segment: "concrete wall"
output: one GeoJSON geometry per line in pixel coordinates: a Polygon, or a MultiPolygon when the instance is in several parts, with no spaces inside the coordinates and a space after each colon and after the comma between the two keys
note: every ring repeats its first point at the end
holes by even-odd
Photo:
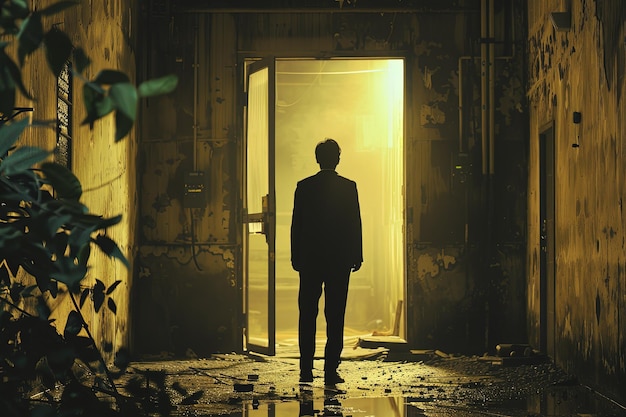
{"type": "MultiPolygon", "coordinates": [[[[115,241],[133,266],[136,252],[135,234],[137,217],[136,166],[137,145],[134,131],[120,143],[114,143],[114,118],[110,117],[96,123],[93,130],[80,124],[86,115],[82,98],[82,81],[77,77],[73,77],[72,170],[82,183],[84,192],[82,201],[92,213],[110,217],[123,214],[123,221],[106,232],[115,241]]],[[[135,75],[136,1],[110,0],[84,3],[43,20],[46,31],[53,24],[59,24],[61,29],[67,33],[74,44],[84,49],[92,61],[85,73],[86,78],[93,79],[101,69],[112,69],[119,70],[127,74],[134,83],[135,75]]],[[[105,355],[109,360],[114,352],[123,347],[130,348],[130,290],[133,274],[121,262],[112,260],[94,247],[92,252],[89,271],[82,285],[93,286],[96,278],[102,280],[107,287],[117,280],[123,281],[112,294],[117,306],[117,314],[113,315],[105,306],[97,315],[90,302],[86,303],[82,311],[98,344],[103,347],[107,347],[105,355]]],[[[43,48],[27,59],[22,71],[24,83],[35,100],[29,101],[19,94],[16,106],[34,107],[31,118],[41,120],[56,120],[57,114],[56,79],[48,70],[43,48]]],[[[29,128],[20,143],[40,146],[53,151],[56,143],[55,129],[29,128]]],[[[49,299],[59,332],[63,332],[67,315],[72,306],[65,293],[60,293],[56,299],[49,299]]],[[[47,0],[36,0],[32,2],[32,8],[41,9],[57,1],[47,0]]]]}
{"type": "Polygon", "coordinates": [[[545,336],[554,340],[551,354],[555,362],[587,384],[599,387],[624,401],[626,366],[626,280],[625,276],[623,196],[624,192],[624,106],[622,95],[624,90],[625,54],[623,42],[625,9],[622,1],[573,1],[564,5],[556,1],[529,1],[529,51],[530,149],[528,216],[528,321],[530,342],[541,343],[541,271],[537,260],[540,256],[540,185],[539,168],[540,132],[547,123],[553,123],[555,131],[555,272],[554,285],[555,313],[546,320],[554,322],[554,330],[545,336]],[[571,10],[571,30],[555,31],[548,13],[571,10]],[[581,112],[581,123],[573,123],[573,112],[581,112]]]}
{"type": "Polygon", "coordinates": [[[483,353],[499,342],[521,342],[526,340],[524,294],[525,258],[526,172],[524,71],[523,60],[524,9],[518,1],[500,3],[495,12],[497,46],[495,110],[495,173],[486,177],[481,174],[480,105],[480,1],[469,1],[460,9],[437,2],[438,10],[414,7],[411,12],[399,6],[398,13],[333,13],[329,12],[271,13],[240,11],[186,14],[183,9],[156,8],[148,11],[144,23],[152,35],[142,44],[141,73],[150,78],[173,70],[181,76],[182,84],[174,95],[150,100],[142,111],[141,165],[140,264],[136,282],[137,306],[136,337],[138,353],[206,354],[216,350],[227,351],[241,349],[242,139],[242,105],[243,61],[244,57],[285,56],[403,56],[406,60],[406,187],[407,331],[411,346],[483,353]],[[207,208],[190,210],[182,208],[183,173],[195,165],[209,180],[207,208]],[[460,151],[466,155],[466,182],[451,174],[460,151]],[[198,46],[197,109],[193,107],[194,53],[197,32],[198,46]],[[463,138],[459,140],[459,85],[464,92],[463,138]],[[459,80],[459,57],[465,57],[463,79],[459,80]]]}

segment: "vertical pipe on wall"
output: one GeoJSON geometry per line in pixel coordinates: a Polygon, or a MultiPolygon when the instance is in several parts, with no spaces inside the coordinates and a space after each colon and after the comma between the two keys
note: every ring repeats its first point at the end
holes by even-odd
{"type": "Polygon", "coordinates": [[[463,61],[471,57],[460,57],[458,60],[458,113],[459,111],[458,120],[458,129],[459,139],[458,137],[459,145],[459,153],[463,153],[463,136],[464,132],[463,125],[463,70],[463,61]]]}
{"type": "Polygon", "coordinates": [[[495,83],[495,33],[494,0],[489,0],[488,21],[488,65],[488,107],[489,111],[488,115],[489,125],[488,139],[489,147],[489,174],[493,175],[495,171],[495,160],[494,156],[495,152],[495,83]]]}
{"type": "Polygon", "coordinates": [[[194,51],[193,74],[193,171],[197,171],[197,146],[198,122],[197,111],[198,91],[197,93],[198,85],[198,70],[199,62],[198,64],[199,46],[198,48],[199,40],[199,18],[197,15],[195,19],[194,44],[194,51]]]}
{"type": "Polygon", "coordinates": [[[481,45],[480,49],[481,71],[481,135],[482,163],[482,174],[486,176],[488,167],[487,160],[488,156],[487,147],[487,97],[486,93],[487,75],[487,46],[485,42],[487,37],[487,21],[486,17],[487,9],[487,0],[481,0],[481,45]]]}

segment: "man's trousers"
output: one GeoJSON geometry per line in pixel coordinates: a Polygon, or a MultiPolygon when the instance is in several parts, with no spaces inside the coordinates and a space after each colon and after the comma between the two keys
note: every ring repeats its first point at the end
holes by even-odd
{"type": "Polygon", "coordinates": [[[299,327],[300,371],[310,371],[313,367],[313,362],[315,351],[316,323],[320,298],[323,290],[325,297],[324,311],[326,322],[326,332],[327,338],[325,348],[325,356],[324,371],[329,372],[335,371],[340,363],[340,357],[343,346],[343,337],[350,268],[315,271],[300,271],[300,285],[298,298],[299,312],[299,327]]]}

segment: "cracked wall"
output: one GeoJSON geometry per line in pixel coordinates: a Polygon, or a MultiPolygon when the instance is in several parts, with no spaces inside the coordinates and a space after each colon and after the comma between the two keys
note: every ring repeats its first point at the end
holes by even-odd
{"type": "Polygon", "coordinates": [[[555,130],[555,297],[555,315],[547,318],[554,321],[554,346],[552,354],[555,362],[587,383],[624,399],[625,351],[626,282],[624,272],[624,221],[622,203],[624,192],[623,140],[625,128],[623,124],[625,107],[620,97],[624,88],[623,77],[625,65],[623,41],[626,7],[619,1],[574,1],[570,2],[571,30],[556,31],[550,21],[548,13],[558,10],[558,3],[533,1],[529,3],[529,96],[531,101],[529,203],[529,257],[528,308],[531,340],[539,342],[541,335],[541,269],[538,261],[540,249],[539,176],[538,166],[539,136],[545,123],[553,123],[555,130]],[[582,115],[580,123],[574,123],[574,111],[582,115]]]}

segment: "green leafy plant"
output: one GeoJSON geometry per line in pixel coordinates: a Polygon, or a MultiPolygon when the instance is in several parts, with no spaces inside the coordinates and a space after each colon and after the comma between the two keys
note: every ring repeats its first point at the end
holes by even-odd
{"type": "MultiPolygon", "coordinates": [[[[126,74],[116,70],[102,69],[92,81],[82,76],[90,61],[85,51],[74,46],[67,34],[56,27],[44,30],[41,17],[53,15],[75,5],[77,1],[61,1],[39,11],[30,10],[26,0],[0,0],[0,87],[0,232],[0,409],[3,417],[26,416],[44,417],[58,415],[145,415],[158,411],[162,416],[170,413],[171,405],[163,384],[152,387],[133,377],[125,388],[126,394],[121,394],[115,382],[128,364],[128,352],[116,352],[115,367],[107,365],[90,331],[82,312],[89,300],[95,313],[106,307],[111,314],[116,314],[117,308],[113,296],[121,281],[116,281],[108,287],[99,278],[91,288],[82,284],[88,270],[88,261],[93,247],[128,266],[128,262],[116,242],[107,236],[107,230],[121,221],[121,216],[105,217],[93,214],[81,201],[83,190],[80,181],[70,170],[49,160],[50,152],[36,147],[19,146],[19,139],[30,126],[27,119],[10,121],[18,92],[30,99],[20,69],[31,54],[43,46],[50,71],[57,77],[70,58],[73,64],[72,71],[83,83],[82,90],[87,116],[82,122],[92,127],[100,119],[113,113],[115,120],[115,142],[122,140],[131,130],[136,119],[139,98],[172,92],[178,83],[174,75],[144,82],[135,88],[126,74]],[[63,328],[59,330],[49,308],[49,299],[72,303],[63,328]],[[17,40],[17,62],[5,51],[10,42],[4,39],[17,40]],[[16,280],[21,269],[33,279],[26,285],[16,280]],[[157,407],[145,398],[159,398],[157,407]]],[[[112,352],[112,346],[103,346],[104,351],[112,352]]]]}

